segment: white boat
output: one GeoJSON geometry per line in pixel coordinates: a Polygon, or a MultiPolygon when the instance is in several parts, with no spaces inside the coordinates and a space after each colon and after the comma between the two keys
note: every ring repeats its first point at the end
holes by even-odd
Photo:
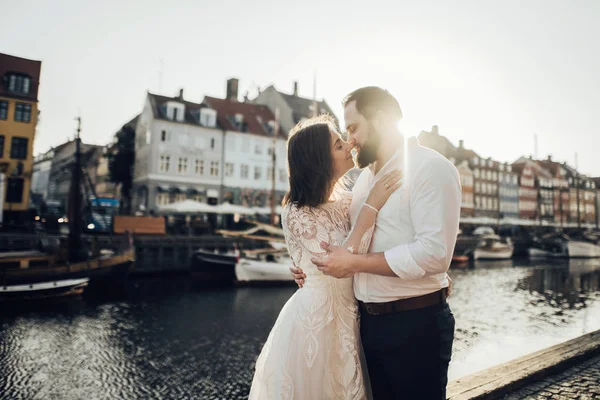
{"type": "Polygon", "coordinates": [[[554,258],[565,257],[567,256],[563,253],[558,253],[545,250],[538,248],[531,247],[527,249],[529,257],[532,258],[554,258]]]}
{"type": "Polygon", "coordinates": [[[44,299],[54,297],[60,297],[64,296],[77,295],[82,293],[88,285],[90,278],[83,278],[79,279],[71,279],[37,283],[0,286],[0,300],[21,300],[44,299]]]}
{"type": "Polygon", "coordinates": [[[573,240],[568,241],[568,251],[569,257],[574,258],[595,258],[600,257],[600,246],[596,244],[589,242],[573,240]]]}
{"type": "Polygon", "coordinates": [[[285,282],[294,283],[293,278],[289,269],[293,264],[287,253],[282,252],[278,254],[272,251],[270,252],[258,252],[254,254],[254,257],[250,256],[242,257],[236,265],[235,270],[236,279],[239,283],[264,282],[285,282]]]}
{"type": "Polygon", "coordinates": [[[508,238],[507,242],[503,242],[499,236],[494,234],[486,234],[481,237],[480,242],[475,249],[473,255],[474,260],[490,260],[509,259],[513,257],[514,247],[508,238]]]}
{"type": "Polygon", "coordinates": [[[532,247],[528,249],[529,256],[533,258],[556,258],[560,257],[569,258],[591,258],[600,257],[600,246],[591,241],[577,240],[563,234],[549,234],[535,241],[532,247]]]}

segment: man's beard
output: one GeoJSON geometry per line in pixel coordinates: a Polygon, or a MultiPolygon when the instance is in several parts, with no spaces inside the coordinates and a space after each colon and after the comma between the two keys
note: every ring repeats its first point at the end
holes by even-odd
{"type": "Polygon", "coordinates": [[[377,156],[377,152],[380,144],[380,136],[371,123],[370,126],[369,134],[368,138],[364,144],[360,146],[356,160],[356,162],[359,168],[365,168],[370,164],[376,161],[377,156]]]}

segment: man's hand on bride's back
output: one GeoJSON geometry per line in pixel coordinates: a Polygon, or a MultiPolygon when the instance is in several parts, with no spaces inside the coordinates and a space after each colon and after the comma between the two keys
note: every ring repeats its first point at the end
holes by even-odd
{"type": "Polygon", "coordinates": [[[401,170],[395,169],[386,174],[380,179],[375,184],[370,191],[366,203],[378,210],[384,205],[392,193],[400,187],[402,183],[400,182],[403,176],[401,170]]]}
{"type": "Polygon", "coordinates": [[[295,281],[299,288],[302,288],[305,282],[306,275],[304,274],[302,269],[296,267],[295,264],[291,264],[293,265],[288,269],[290,270],[295,281]]]}

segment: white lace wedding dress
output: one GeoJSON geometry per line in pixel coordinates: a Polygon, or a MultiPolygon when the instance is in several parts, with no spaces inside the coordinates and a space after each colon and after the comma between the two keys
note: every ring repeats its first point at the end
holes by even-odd
{"type": "MultiPolygon", "coordinates": [[[[249,399],[253,400],[274,399],[316,400],[333,399],[363,400],[369,398],[368,378],[360,341],[357,302],[354,295],[352,278],[338,279],[324,275],[311,261],[312,257],[326,255],[319,245],[323,241],[336,245],[348,245],[351,223],[348,211],[351,200],[351,193],[345,191],[338,200],[315,208],[285,206],[282,215],[282,223],[289,252],[294,263],[303,270],[307,277],[303,288],[296,291],[282,309],[258,359],[249,399]]],[[[368,250],[374,226],[362,234],[357,232],[359,240],[356,244],[357,252],[364,253],[368,250]]]]}

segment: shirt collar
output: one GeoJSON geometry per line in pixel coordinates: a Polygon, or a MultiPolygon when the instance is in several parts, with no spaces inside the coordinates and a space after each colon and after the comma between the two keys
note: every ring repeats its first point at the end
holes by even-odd
{"type": "Polygon", "coordinates": [[[375,175],[376,177],[386,173],[385,172],[393,163],[399,159],[403,152],[404,145],[401,145],[392,156],[386,163],[379,171],[377,174],[374,174],[374,165],[373,163],[368,166],[369,171],[370,171],[372,176],[375,175]]]}

